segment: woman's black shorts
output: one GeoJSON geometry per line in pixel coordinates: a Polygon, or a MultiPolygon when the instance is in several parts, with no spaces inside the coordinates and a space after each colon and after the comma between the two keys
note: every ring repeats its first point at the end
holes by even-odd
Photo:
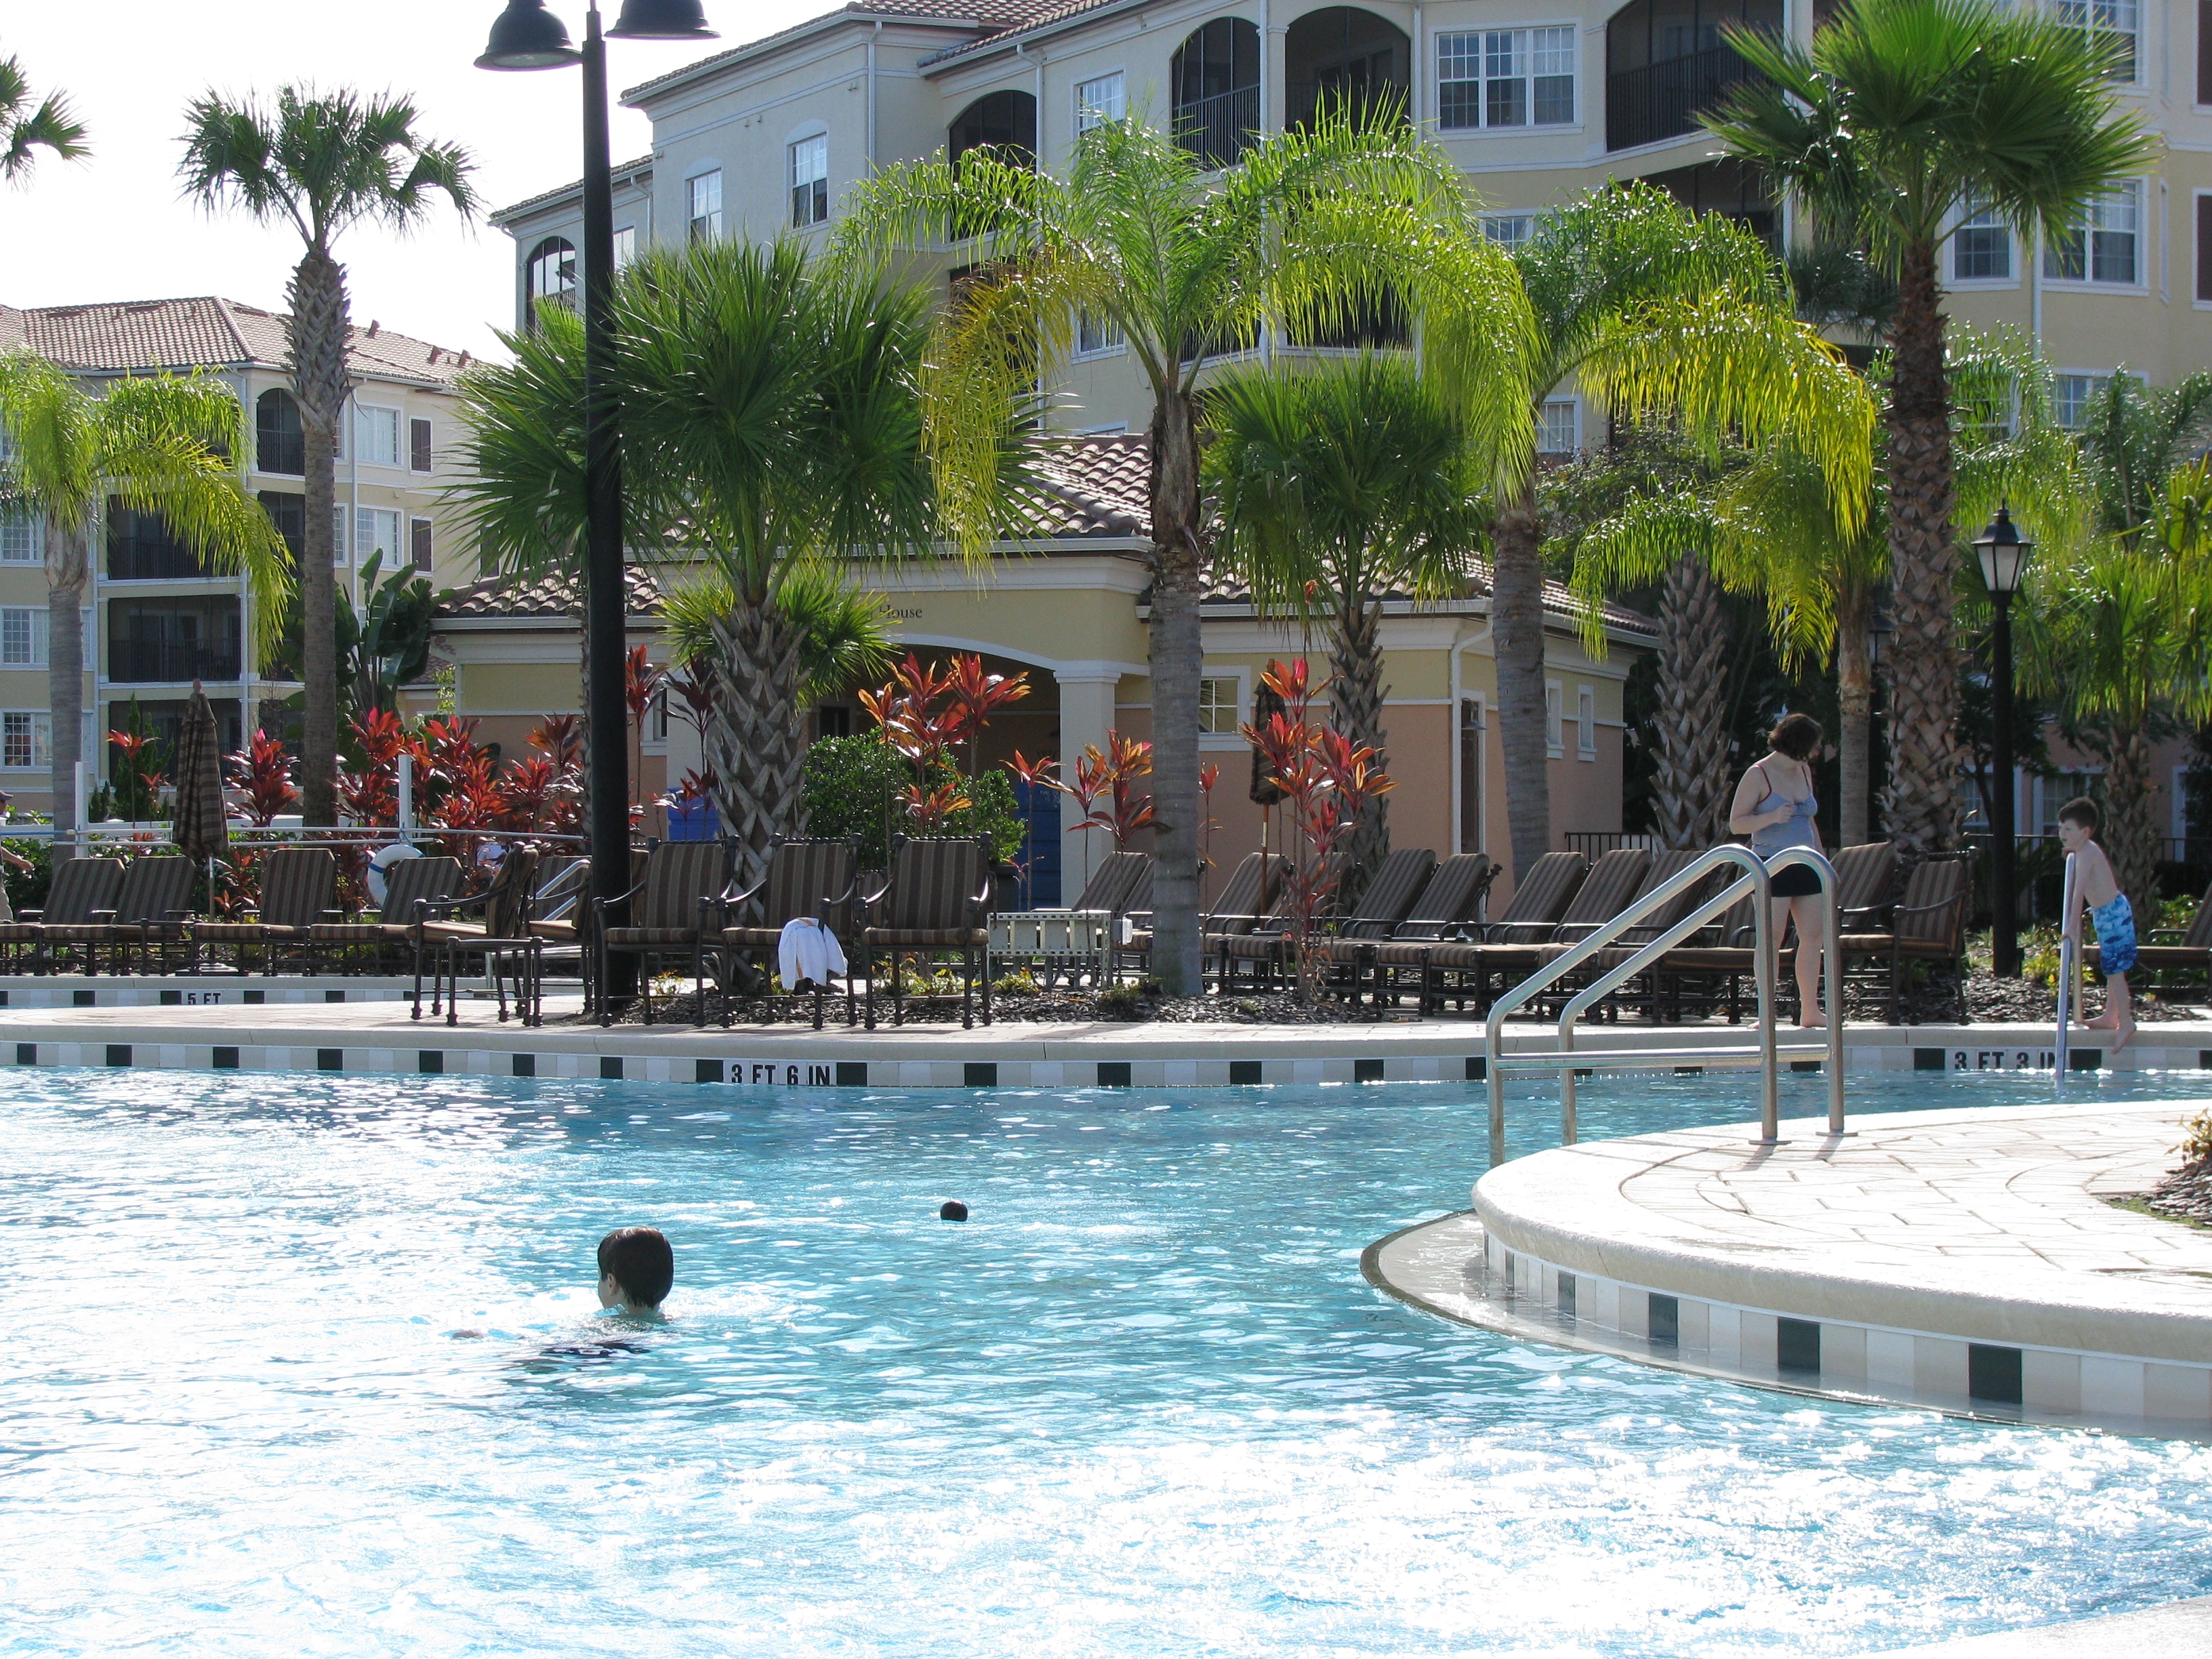
{"type": "Polygon", "coordinates": [[[1813,896],[1820,892],[1820,882],[1817,872],[1809,866],[1794,864],[1771,872],[1770,895],[1777,899],[1813,896]]]}

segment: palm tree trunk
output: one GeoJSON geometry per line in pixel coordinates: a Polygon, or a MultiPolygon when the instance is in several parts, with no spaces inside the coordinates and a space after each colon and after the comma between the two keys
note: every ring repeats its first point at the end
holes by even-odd
{"type": "MultiPolygon", "coordinates": [[[[1383,707],[1389,689],[1381,684],[1382,664],[1379,636],[1380,608],[1361,592],[1340,593],[1331,641],[1331,707],[1336,729],[1357,745],[1375,750],[1374,766],[1388,773],[1387,735],[1383,726],[1383,707]]],[[[1366,805],[1346,844],[1356,872],[1370,876],[1389,850],[1387,794],[1376,796],[1366,805]]]]}
{"type": "Polygon", "coordinates": [[[750,887],[764,876],[775,843],[805,830],[799,635],[772,600],[755,604],[740,598],[733,610],[714,626],[723,694],[716,701],[708,736],[709,757],[717,778],[715,796],[721,832],[736,842],[740,884],[750,887]]]}
{"type": "Polygon", "coordinates": [[[333,450],[348,392],[346,356],[349,325],[343,268],[320,248],[311,248],[295,270],[289,286],[291,365],[305,439],[305,531],[300,583],[303,622],[303,729],[301,782],[303,822],[309,826],[336,824],[337,732],[335,553],[335,471],[333,450]]]}
{"type": "Polygon", "coordinates": [[[1862,585],[1847,582],[1839,589],[1837,615],[1837,671],[1839,728],[1838,734],[1839,785],[1838,844],[1853,845],[1872,834],[1870,811],[1871,727],[1874,678],[1866,647],[1872,597],[1862,585]]]}
{"type": "Polygon", "coordinates": [[[74,848],[61,837],[76,829],[76,769],[82,756],[83,653],[82,597],[89,570],[86,526],[49,519],[46,526],[46,562],[49,596],[48,619],[52,823],[55,833],[51,855],[57,863],[72,856],[74,848]]]}
{"type": "Polygon", "coordinates": [[[1198,441],[1192,400],[1178,391],[1159,398],[1153,418],[1151,481],[1153,579],[1149,629],[1150,699],[1152,710],[1155,857],[1153,970],[1170,995],[1197,994],[1201,988],[1200,916],[1198,708],[1202,651],[1200,600],[1203,577],[1198,441]]]}
{"type": "Polygon", "coordinates": [[[1538,859],[1551,848],[1552,836],[1544,668],[1546,650],[1542,610],[1541,525],[1533,476],[1498,519],[1494,532],[1492,623],[1515,880],[1524,879],[1538,859]]]}
{"type": "Polygon", "coordinates": [[[1659,834],[1668,848],[1701,849],[1723,838],[1730,744],[1725,720],[1725,663],[1728,637],[1720,587],[1703,559],[1692,555],[1675,561],[1662,586],[1658,659],[1659,696],[1654,786],[1659,834]]]}
{"type": "Polygon", "coordinates": [[[1905,251],[1893,328],[1893,366],[1887,423],[1890,549],[1895,612],[1890,713],[1891,771],[1885,804],[1890,834],[1910,857],[1948,850],[1957,838],[1960,747],[1956,736],[1959,654],[1954,623],[1953,584],[1957,554],[1951,536],[1954,486],[1942,314],[1935,248],[1921,246],[1905,251]]]}
{"type": "Polygon", "coordinates": [[[2139,933],[2148,934],[2157,893],[2156,867],[2160,842],[2153,806],[2154,787],[2150,764],[2150,745],[2142,730],[2112,732],[2104,799],[2105,824],[2100,835],[2121,890],[2129,896],[2137,915],[2139,933]]]}

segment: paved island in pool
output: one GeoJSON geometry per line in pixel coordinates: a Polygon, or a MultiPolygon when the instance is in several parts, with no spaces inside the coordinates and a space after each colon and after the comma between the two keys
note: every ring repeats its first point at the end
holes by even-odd
{"type": "Polygon", "coordinates": [[[1854,1117],[1852,1134],[1831,1138],[1819,1121],[1785,1122],[1781,1145],[1759,1145],[1755,1126],[1695,1128],[1564,1147],[1502,1164],[1475,1184],[1474,1210],[1394,1235],[1368,1252],[1369,1275],[1393,1293],[1456,1319],[1769,1384],[1984,1414],[2212,1437],[2212,1232],[2115,1206],[2112,1198],[2146,1191],[2172,1163],[2179,1121],[2196,1103],[2105,1102],[1854,1117]]]}

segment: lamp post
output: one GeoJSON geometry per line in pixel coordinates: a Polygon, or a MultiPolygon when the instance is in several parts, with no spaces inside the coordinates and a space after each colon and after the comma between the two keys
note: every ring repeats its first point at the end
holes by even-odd
{"type": "Polygon", "coordinates": [[[1985,587],[1995,607],[1992,648],[1993,790],[1989,805],[1992,842],[1992,970],[2000,977],[2017,976],[2021,963],[2016,933],[2014,769],[2012,720],[2013,672],[2009,605],[2021,584],[2033,544],[2021,537],[2002,504],[1992,522],[1973,543],[1985,587]]]}
{"type": "MultiPolygon", "coordinates": [[[[612,350],[613,216],[605,51],[598,6],[589,5],[581,51],[572,46],[564,24],[538,0],[508,0],[476,66],[494,70],[538,70],[580,64],[583,72],[582,164],[584,368],[586,683],[591,813],[587,827],[592,897],[614,901],[631,887],[625,688],[626,623],[623,500],[618,432],[608,398],[612,350]]],[[[702,41],[718,38],[706,27],[698,0],[624,0],[610,38],[702,41]]]]}

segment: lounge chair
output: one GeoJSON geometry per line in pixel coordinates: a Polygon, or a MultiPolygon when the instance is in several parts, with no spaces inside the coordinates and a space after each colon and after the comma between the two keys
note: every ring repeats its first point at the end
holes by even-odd
{"type": "Polygon", "coordinates": [[[0,925],[0,949],[7,951],[15,968],[20,972],[26,952],[30,953],[33,972],[53,972],[53,957],[47,931],[94,927],[100,914],[112,912],[125,872],[121,860],[79,856],[63,861],[55,871],[44,908],[22,912],[19,920],[0,925]]]}
{"type": "Polygon", "coordinates": [[[1118,851],[1108,854],[1091,874],[1073,907],[997,912],[991,922],[993,963],[1035,964],[1042,984],[1049,988],[1064,971],[1073,985],[1087,966],[1093,989],[1105,984],[1120,921],[1130,908],[1129,900],[1141,883],[1149,892],[1150,854],[1118,851]]]}
{"type": "Polygon", "coordinates": [[[1885,930],[1853,932],[1847,922],[1840,941],[1839,959],[1847,978],[1853,961],[1871,959],[1887,966],[1884,1021],[1894,1024],[1902,995],[1906,963],[1916,961],[1949,965],[1954,972],[1956,1015],[1961,1024],[1966,1021],[1965,944],[1966,908],[1971,889],[1972,854],[1932,858],[1913,868],[1885,930]]]}
{"type": "Polygon", "coordinates": [[[894,1024],[903,1023],[904,981],[897,968],[901,954],[958,951],[961,959],[963,1029],[973,1029],[975,985],[982,978],[982,1016],[987,1025],[992,1019],[988,966],[993,860],[989,838],[930,839],[900,837],[894,842],[890,877],[884,887],[865,897],[860,941],[867,1029],[875,1029],[875,964],[879,955],[890,958],[894,1024]]]}
{"type": "Polygon", "coordinates": [[[422,856],[395,861],[386,869],[384,902],[374,920],[365,915],[349,921],[319,921],[309,928],[309,944],[319,968],[336,963],[357,971],[364,968],[384,969],[402,954],[413,959],[416,975],[415,994],[418,1013],[421,972],[420,927],[429,905],[447,900],[462,883],[459,860],[450,856],[422,856]]]}
{"type": "MultiPolygon", "coordinates": [[[[2130,982],[2147,987],[2154,976],[2179,972],[2203,975],[2212,985],[2212,888],[2208,888],[2186,929],[2156,929],[2142,935],[2138,945],[2138,961],[2130,982]]],[[[2083,963],[2094,971],[2103,972],[2100,946],[2089,944],[2080,955],[2083,963]]]]}
{"type": "MultiPolygon", "coordinates": [[[[1675,1018],[1692,1002],[1706,1009],[1723,1005],[1732,1024],[1741,1018],[1743,981],[1754,974],[1753,901],[1747,899],[1735,905],[1695,940],[1667,953],[1658,966],[1655,994],[1675,1018]]],[[[1889,842],[1869,842],[1841,848],[1831,856],[1837,877],[1841,933],[1864,932],[1887,913],[1892,900],[1897,858],[1895,848],[1889,842]]],[[[1794,979],[1794,944],[1784,939],[1778,957],[1778,987],[1788,986],[1794,979]]],[[[1734,872],[1723,872],[1723,884],[1736,879],[1734,872]]]]}
{"type": "MultiPolygon", "coordinates": [[[[796,919],[818,919],[843,948],[854,945],[859,857],[857,839],[799,838],[781,842],[773,849],[767,872],[751,888],[724,895],[720,915],[744,914],[746,921],[720,927],[716,951],[726,1000],[737,975],[748,974],[771,1010],[775,1001],[768,994],[784,927],[796,919]]],[[[822,1030],[827,986],[818,981],[812,984],[812,1024],[822,1030]]],[[[857,1022],[849,960],[845,985],[848,1026],[857,1022]]],[[[722,1024],[732,1024],[731,1004],[726,1000],[722,1024]]],[[[786,998],[796,1001],[797,988],[786,986],[786,998]]]]}
{"type": "MultiPolygon", "coordinates": [[[[1444,980],[1457,980],[1455,1001],[1462,1008],[1471,992],[1480,1011],[1487,1008],[1495,986],[1516,982],[1537,970],[1547,959],[1544,946],[1578,942],[1618,915],[1640,889],[1652,859],[1647,849],[1624,847],[1603,853],[1547,927],[1540,921],[1518,920],[1518,897],[1498,923],[1484,929],[1482,939],[1475,943],[1440,945],[1431,957],[1431,973],[1444,980]]],[[[1544,875],[1543,865],[1553,854],[1540,861],[1535,874],[1544,875]]]]}
{"type": "MultiPolygon", "coordinates": [[[[1206,958],[1206,937],[1251,932],[1271,906],[1285,861],[1282,854],[1254,853],[1246,855],[1234,869],[1212,912],[1200,916],[1201,968],[1206,958]]],[[[1149,867],[1131,896],[1129,915],[1145,917],[1147,925],[1133,929],[1127,945],[1117,949],[1116,958],[1132,957],[1148,966],[1152,944],[1151,889],[1157,866],[1149,867]]]]}
{"type": "Polygon", "coordinates": [[[238,971],[245,972],[248,950],[258,946],[265,975],[276,975],[283,950],[289,945],[299,955],[307,952],[313,924],[338,919],[333,908],[337,872],[336,859],[328,848],[294,847],[271,849],[262,861],[259,902],[247,911],[255,920],[241,921],[193,921],[188,927],[196,970],[202,966],[201,953],[211,947],[231,946],[238,971]]]}
{"type": "MultiPolygon", "coordinates": [[[[1226,994],[1235,988],[1237,964],[1245,963],[1255,990],[1272,985],[1289,965],[1288,956],[1295,927],[1296,890],[1288,861],[1284,860],[1275,878],[1276,891],[1266,914],[1243,931],[1209,932],[1202,935],[1205,959],[1214,963],[1216,991],[1226,994]]],[[[1337,896],[1352,868],[1349,854],[1333,852],[1317,874],[1318,899],[1310,948],[1319,945],[1324,936],[1322,930],[1334,917],[1337,896]]]]}
{"type": "Polygon", "coordinates": [[[703,842],[660,842],[648,848],[642,874],[629,890],[614,900],[595,899],[592,910],[597,954],[599,1022],[603,1027],[612,1024],[612,1011],[608,1000],[610,963],[615,955],[635,955],[640,958],[640,987],[645,1024],[652,1024],[652,970],[655,962],[671,957],[688,961],[703,1019],[705,952],[720,919],[715,908],[727,875],[729,852],[726,842],[719,839],[703,842]],[[627,925],[610,927],[605,920],[610,904],[632,902],[631,921],[627,925]]]}
{"type": "Polygon", "coordinates": [[[421,1018],[419,991],[424,956],[434,955],[434,1016],[441,1011],[441,994],[447,1024],[458,1024],[459,968],[463,957],[477,956],[493,982],[501,1023],[508,1018],[506,983],[510,966],[516,981],[517,1013],[526,1027],[542,1024],[542,941],[528,933],[529,905],[537,890],[541,855],[532,848],[515,848],[506,854],[498,878],[477,894],[424,901],[421,920],[413,927],[416,949],[414,1018],[421,1018]],[[475,910],[483,919],[474,923],[459,919],[465,911],[475,910]]]}
{"type": "Polygon", "coordinates": [[[1440,939],[1477,925],[1474,919],[1500,867],[1482,853],[1454,855],[1438,862],[1406,914],[1384,938],[1370,940],[1340,936],[1328,943],[1331,964],[1352,969],[1355,990],[1362,975],[1369,976],[1370,993],[1378,1007],[1386,997],[1395,1001],[1400,989],[1399,975],[1413,970],[1422,990],[1422,1006],[1427,1006],[1427,961],[1430,951],[1440,939]]]}
{"type": "Polygon", "coordinates": [[[124,868],[112,909],[94,909],[91,922],[82,924],[49,922],[41,927],[42,943],[47,947],[76,945],[82,949],[88,974],[97,975],[100,947],[109,947],[111,972],[129,974],[131,949],[138,949],[142,972],[147,969],[153,943],[182,940],[197,871],[193,862],[175,854],[138,855],[124,868]]]}
{"type": "MultiPolygon", "coordinates": [[[[1586,983],[1599,974],[1624,964],[1638,951],[1682,920],[1712,884],[1710,878],[1688,886],[1619,934],[1617,944],[1607,945],[1589,958],[1577,983],[1586,983]]],[[[1628,902],[1632,904],[1687,869],[1703,854],[1694,849],[1665,849],[1653,854],[1637,891],[1628,902]]],[[[1655,1022],[1659,1018],[1656,969],[1648,969],[1632,982],[1617,988],[1602,1012],[1613,1018],[1621,1002],[1644,1006],[1655,1022]]],[[[1557,943],[1540,947],[1540,961],[1547,965],[1575,946],[1571,943],[1557,943]]]]}

